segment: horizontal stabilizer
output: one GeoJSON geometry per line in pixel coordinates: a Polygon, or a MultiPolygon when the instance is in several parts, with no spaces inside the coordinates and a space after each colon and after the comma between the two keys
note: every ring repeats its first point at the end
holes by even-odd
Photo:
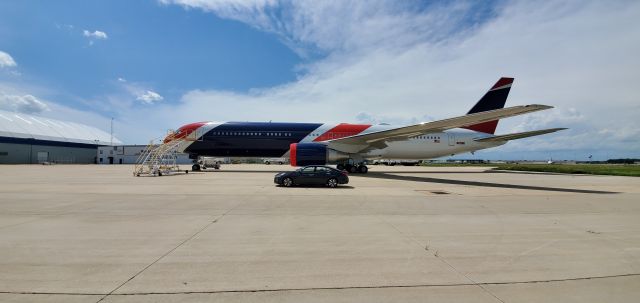
{"type": "Polygon", "coordinates": [[[506,141],[525,138],[535,136],[552,133],[558,131],[568,129],[566,128],[551,128],[553,129],[548,129],[532,131],[502,135],[490,137],[475,139],[474,140],[478,142],[489,142],[506,141]]]}

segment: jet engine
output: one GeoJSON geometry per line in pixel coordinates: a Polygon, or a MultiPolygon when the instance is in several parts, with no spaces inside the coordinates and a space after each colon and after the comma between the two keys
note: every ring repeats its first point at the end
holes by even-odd
{"type": "Polygon", "coordinates": [[[349,160],[349,154],[337,151],[329,148],[325,145],[320,143],[294,143],[290,145],[290,164],[293,166],[321,165],[349,160]]]}

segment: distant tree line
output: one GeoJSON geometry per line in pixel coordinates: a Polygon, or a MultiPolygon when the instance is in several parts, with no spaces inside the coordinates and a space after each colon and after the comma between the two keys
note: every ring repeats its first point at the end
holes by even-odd
{"type": "Polygon", "coordinates": [[[607,163],[612,164],[630,164],[639,163],[640,161],[640,159],[629,158],[626,158],[622,159],[610,159],[606,161],[607,163]]]}

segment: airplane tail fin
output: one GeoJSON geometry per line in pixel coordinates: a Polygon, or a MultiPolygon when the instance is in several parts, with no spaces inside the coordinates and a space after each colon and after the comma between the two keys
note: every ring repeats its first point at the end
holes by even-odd
{"type": "MultiPolygon", "coordinates": [[[[471,114],[481,112],[504,108],[511,86],[515,78],[502,77],[491,88],[472,108],[467,114],[471,114]]],[[[464,127],[464,128],[476,131],[490,134],[494,134],[499,120],[494,120],[464,127]]]]}

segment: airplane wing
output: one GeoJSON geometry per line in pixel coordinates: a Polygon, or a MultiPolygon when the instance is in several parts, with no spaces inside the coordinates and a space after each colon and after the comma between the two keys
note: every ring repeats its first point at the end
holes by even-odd
{"type": "Polygon", "coordinates": [[[568,128],[551,128],[553,129],[548,129],[532,131],[502,135],[483,138],[474,139],[474,141],[481,142],[489,142],[506,141],[525,138],[535,136],[551,133],[566,129],[568,128]]]}
{"type": "Polygon", "coordinates": [[[531,105],[517,106],[475,113],[447,119],[424,123],[382,131],[345,137],[328,141],[328,147],[341,151],[351,153],[359,152],[367,148],[372,147],[381,148],[387,145],[384,142],[389,141],[404,140],[410,137],[430,133],[441,132],[448,129],[458,128],[499,119],[552,108],[552,106],[533,104],[531,105]]]}

